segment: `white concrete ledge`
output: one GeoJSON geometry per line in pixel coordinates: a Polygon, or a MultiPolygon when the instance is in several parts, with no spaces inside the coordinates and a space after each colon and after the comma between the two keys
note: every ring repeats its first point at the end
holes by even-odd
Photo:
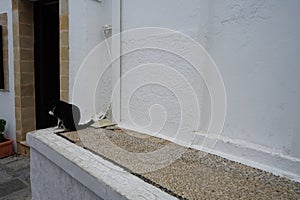
{"type": "Polygon", "coordinates": [[[199,133],[195,133],[196,135],[195,137],[197,141],[203,141],[206,137],[206,144],[215,144],[213,149],[209,148],[199,142],[202,145],[192,145],[192,149],[193,148],[217,155],[227,159],[235,161],[240,163],[272,173],[279,176],[288,178],[297,182],[300,182],[300,160],[283,154],[282,152],[256,144],[253,144],[246,141],[240,140],[234,140],[223,136],[219,136],[212,134],[209,136],[199,133]]]}
{"type": "Polygon", "coordinates": [[[53,129],[46,129],[27,134],[27,141],[31,148],[31,173],[32,195],[32,199],[53,199],[55,195],[60,198],[69,199],[146,199],[177,199],[152,185],[147,183],[123,169],[84,149],[60,137],[53,133],[53,129]]]}

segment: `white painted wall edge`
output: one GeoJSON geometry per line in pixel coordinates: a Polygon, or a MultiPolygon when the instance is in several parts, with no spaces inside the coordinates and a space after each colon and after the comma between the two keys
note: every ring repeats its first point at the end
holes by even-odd
{"type": "Polygon", "coordinates": [[[53,128],[48,129],[40,130],[33,132],[27,134],[27,141],[32,148],[50,160],[79,182],[88,188],[101,198],[106,199],[112,196],[116,197],[118,199],[136,199],[140,198],[153,199],[177,199],[152,185],[145,182],[121,168],[83,148],[72,143],[63,138],[58,136],[53,133],[53,128]]]}
{"type": "Polygon", "coordinates": [[[117,122],[121,121],[121,30],[121,11],[122,7],[121,0],[115,0],[113,1],[112,2],[112,53],[112,87],[112,115],[113,121],[117,121],[117,122]]]}
{"type": "Polygon", "coordinates": [[[243,140],[236,140],[225,137],[221,135],[220,136],[212,134],[208,137],[204,134],[196,132],[191,135],[198,144],[187,144],[180,140],[172,138],[166,136],[161,134],[151,133],[144,129],[139,129],[136,127],[129,126],[126,124],[122,123],[117,126],[125,129],[137,131],[143,133],[154,136],[171,141],[179,145],[189,147],[209,153],[220,156],[227,159],[259,169],[269,172],[275,175],[285,177],[290,179],[294,181],[300,182],[300,160],[296,158],[285,155],[281,152],[274,149],[268,148],[264,146],[248,142],[243,140]],[[206,136],[205,144],[198,141],[203,141],[206,136]],[[211,144],[214,144],[212,148],[207,148],[207,146],[211,147],[211,144]]]}
{"type": "Polygon", "coordinates": [[[3,0],[1,1],[0,2],[0,14],[5,13],[7,14],[7,18],[8,40],[8,57],[9,79],[9,87],[8,91],[0,91],[0,118],[4,118],[7,121],[6,130],[5,132],[7,137],[13,139],[14,143],[14,149],[15,153],[17,151],[16,132],[15,108],[15,102],[14,79],[14,62],[13,33],[13,27],[12,23],[13,19],[12,12],[12,2],[9,0],[3,0]]]}

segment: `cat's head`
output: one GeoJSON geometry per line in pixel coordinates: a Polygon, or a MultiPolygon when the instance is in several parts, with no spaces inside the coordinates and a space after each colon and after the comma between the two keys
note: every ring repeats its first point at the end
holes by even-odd
{"type": "Polygon", "coordinates": [[[55,113],[55,110],[57,106],[60,101],[58,100],[49,100],[47,106],[47,107],[49,110],[49,114],[53,116],[57,117],[55,113]]]}
{"type": "Polygon", "coordinates": [[[55,114],[55,110],[56,106],[55,105],[52,109],[52,110],[49,111],[49,113],[50,115],[55,116],[54,112],[55,114]]]}

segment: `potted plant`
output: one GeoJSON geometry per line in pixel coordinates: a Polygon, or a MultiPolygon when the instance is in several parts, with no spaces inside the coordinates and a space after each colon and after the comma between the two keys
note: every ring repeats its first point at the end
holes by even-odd
{"type": "Polygon", "coordinates": [[[9,139],[4,136],[4,132],[6,124],[6,121],[4,119],[0,119],[0,158],[6,157],[12,155],[13,153],[13,140],[9,139]]]}

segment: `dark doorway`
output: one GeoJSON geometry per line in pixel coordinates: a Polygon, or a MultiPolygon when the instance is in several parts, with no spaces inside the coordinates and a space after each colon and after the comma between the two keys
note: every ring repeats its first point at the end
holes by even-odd
{"type": "Polygon", "coordinates": [[[48,114],[55,101],[56,103],[60,98],[59,63],[59,2],[51,0],[41,0],[34,3],[34,17],[35,53],[35,86],[36,120],[36,125],[37,129],[46,128],[54,125],[57,121],[54,117],[48,114]]]}

